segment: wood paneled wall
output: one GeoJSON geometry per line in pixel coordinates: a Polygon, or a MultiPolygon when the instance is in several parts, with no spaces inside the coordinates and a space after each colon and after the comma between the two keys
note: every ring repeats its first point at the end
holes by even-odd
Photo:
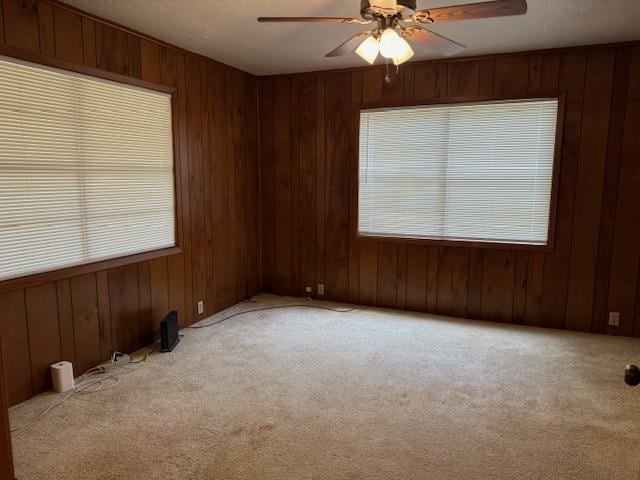
{"type": "Polygon", "coordinates": [[[50,0],[40,0],[32,10],[24,8],[19,0],[0,0],[0,43],[71,62],[176,87],[176,179],[178,183],[178,225],[183,237],[182,254],[0,293],[0,323],[11,405],[49,388],[48,365],[63,358],[73,360],[77,374],[106,358],[112,349],[130,351],[152,340],[158,320],[170,309],[178,309],[182,325],[194,322],[265,288],[282,294],[306,295],[305,287],[325,283],[325,298],[493,320],[597,332],[640,336],[640,116],[640,47],[631,45],[597,47],[407,64],[389,87],[384,84],[382,68],[373,68],[259,78],[118,27],[50,0]],[[355,175],[357,164],[356,106],[368,104],[528,95],[547,95],[566,93],[556,244],[552,253],[412,245],[403,243],[360,241],[355,238],[355,175]],[[621,327],[615,328],[606,325],[607,311],[621,311],[621,327]],[[205,315],[196,315],[196,301],[205,300],[205,315]]]}
{"type": "Polygon", "coordinates": [[[10,422],[8,412],[8,395],[2,353],[2,346],[0,343],[0,478],[10,480],[14,478],[12,450],[11,445],[10,422]]]}
{"type": "Polygon", "coordinates": [[[156,332],[159,320],[171,309],[178,310],[181,324],[188,324],[244,299],[259,290],[259,205],[257,115],[257,85],[254,76],[119,28],[56,3],[43,0],[32,10],[22,7],[20,0],[0,0],[0,42],[12,47],[177,88],[178,109],[175,113],[176,179],[178,186],[178,224],[183,240],[181,254],[22,289],[0,293],[0,329],[8,378],[10,404],[14,404],[50,387],[48,365],[62,359],[74,361],[76,375],[106,359],[111,350],[130,351],[149,343],[156,332]],[[196,315],[197,300],[205,301],[205,315],[196,315]]]}
{"type": "Polygon", "coordinates": [[[324,283],[327,299],[522,324],[624,335],[640,335],[639,260],[640,256],[640,46],[622,45],[503,55],[469,59],[404,64],[390,86],[384,85],[382,67],[261,78],[259,87],[264,287],[282,294],[305,295],[304,287],[324,283]],[[356,222],[357,122],[355,105],[419,102],[557,94],[566,94],[555,247],[551,253],[423,245],[356,240],[356,222]],[[607,311],[621,312],[621,325],[616,328],[607,326],[607,311]]]}

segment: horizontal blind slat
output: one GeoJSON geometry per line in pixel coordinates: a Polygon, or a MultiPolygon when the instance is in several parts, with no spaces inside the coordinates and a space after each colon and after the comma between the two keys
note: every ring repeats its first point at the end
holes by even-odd
{"type": "Polygon", "coordinates": [[[46,271],[174,246],[175,242],[175,214],[171,96],[165,93],[20,61],[0,56],[0,213],[0,281],[46,271]]]}
{"type": "Polygon", "coordinates": [[[475,103],[387,109],[362,110],[360,121],[359,210],[359,233],[373,235],[397,236],[543,244],[547,242],[558,104],[557,99],[535,99],[516,101],[475,103]]]}

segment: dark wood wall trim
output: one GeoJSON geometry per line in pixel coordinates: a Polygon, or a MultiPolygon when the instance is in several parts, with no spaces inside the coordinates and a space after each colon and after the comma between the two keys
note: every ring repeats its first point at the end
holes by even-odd
{"type": "Polygon", "coordinates": [[[640,251],[637,240],[640,233],[639,143],[635,134],[640,128],[640,46],[639,42],[411,63],[402,66],[390,86],[385,84],[383,67],[371,67],[259,78],[262,180],[262,244],[263,284],[278,294],[305,295],[305,289],[323,282],[327,299],[499,321],[594,332],[640,336],[640,251]],[[422,245],[402,240],[363,240],[356,236],[358,135],[356,111],[361,107],[478,100],[488,98],[543,97],[564,95],[563,134],[559,149],[554,244],[550,251],[529,251],[512,248],[478,248],[473,246],[422,245]],[[608,311],[621,312],[621,327],[607,326],[608,311]]]}
{"type": "Polygon", "coordinates": [[[35,9],[24,8],[19,0],[0,0],[0,51],[30,60],[145,86],[154,85],[173,94],[173,111],[177,222],[179,249],[116,260],[107,264],[84,266],[25,282],[0,285],[0,319],[10,405],[17,403],[49,388],[48,365],[62,359],[73,361],[76,375],[108,358],[110,350],[130,351],[148,344],[155,336],[159,319],[170,310],[178,310],[180,324],[190,324],[244,299],[259,290],[259,211],[257,79],[249,74],[136,33],[54,1],[39,0],[35,9]],[[197,314],[196,305],[200,299],[205,302],[205,313],[197,314]]]}
{"type": "Polygon", "coordinates": [[[171,247],[169,248],[157,250],[85,264],[70,267],[14,279],[7,280],[0,282],[0,293],[9,292],[18,289],[31,287],[55,281],[80,276],[89,273],[102,271],[161,258],[181,254],[183,250],[178,247],[171,247]]]}
{"type": "Polygon", "coordinates": [[[24,61],[90,76],[125,84],[158,91],[173,95],[176,91],[175,87],[163,85],[157,82],[148,81],[143,79],[108,71],[103,70],[90,66],[78,64],[62,59],[55,58],[45,54],[0,44],[0,55],[2,55],[24,61]]]}
{"type": "Polygon", "coordinates": [[[8,404],[7,385],[5,376],[3,359],[2,354],[2,342],[0,342],[0,478],[9,480],[14,478],[13,465],[13,460],[11,444],[10,426],[8,412],[8,404]]]}

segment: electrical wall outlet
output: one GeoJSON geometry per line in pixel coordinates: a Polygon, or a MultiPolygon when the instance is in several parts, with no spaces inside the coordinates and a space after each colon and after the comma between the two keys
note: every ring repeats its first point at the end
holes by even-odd
{"type": "Polygon", "coordinates": [[[198,301],[197,306],[197,310],[198,314],[203,314],[204,312],[204,302],[202,301],[198,301]]]}
{"type": "Polygon", "coordinates": [[[305,288],[305,292],[308,293],[312,293],[312,287],[310,286],[306,286],[305,288]]]}
{"type": "Polygon", "coordinates": [[[321,283],[317,285],[317,293],[319,296],[323,296],[325,293],[324,288],[324,284],[321,284],[321,283]]]}
{"type": "Polygon", "coordinates": [[[609,312],[609,314],[608,325],[618,327],[620,324],[620,313],[618,312],[609,312]]]}

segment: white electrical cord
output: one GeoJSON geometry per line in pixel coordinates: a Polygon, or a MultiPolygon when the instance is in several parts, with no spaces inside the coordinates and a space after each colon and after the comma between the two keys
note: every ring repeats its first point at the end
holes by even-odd
{"type": "Polygon", "coordinates": [[[64,403],[76,394],[80,394],[93,393],[115,387],[120,381],[119,375],[135,370],[144,364],[157,347],[154,346],[144,355],[138,359],[132,361],[128,354],[124,360],[113,362],[107,362],[88,370],[83,374],[77,378],[73,390],[60,400],[54,403],[37,415],[23,424],[10,429],[11,432],[16,432],[35,422],[49,413],[50,411],[64,403]],[[105,387],[103,383],[110,380],[112,383],[105,387]]]}
{"type": "MultiPolygon", "coordinates": [[[[118,361],[105,363],[90,369],[77,378],[73,391],[57,402],[51,405],[24,424],[11,428],[11,433],[22,429],[43,417],[56,407],[60,406],[76,394],[87,393],[93,393],[115,387],[120,381],[119,374],[126,373],[135,370],[143,365],[157,348],[157,342],[155,342],[148,352],[140,358],[133,360],[125,354],[126,359],[122,361],[123,365],[119,365],[118,361]],[[102,383],[109,380],[113,382],[105,388],[102,383]],[[95,389],[90,388],[97,385],[95,389]]],[[[287,305],[268,306],[236,312],[220,319],[207,324],[183,327],[187,329],[196,329],[207,328],[218,324],[235,317],[249,313],[280,309],[295,308],[309,308],[325,310],[341,313],[346,313],[359,310],[359,308],[342,309],[306,304],[291,304],[287,305]]],[[[246,301],[246,303],[256,303],[251,299],[246,301]]]]}
{"type": "Polygon", "coordinates": [[[52,404],[39,414],[25,423],[25,424],[10,428],[10,432],[12,433],[24,428],[30,424],[35,422],[47,414],[56,407],[62,404],[75,395],[76,391],[73,391],[61,400],[56,403],[52,404]]]}

